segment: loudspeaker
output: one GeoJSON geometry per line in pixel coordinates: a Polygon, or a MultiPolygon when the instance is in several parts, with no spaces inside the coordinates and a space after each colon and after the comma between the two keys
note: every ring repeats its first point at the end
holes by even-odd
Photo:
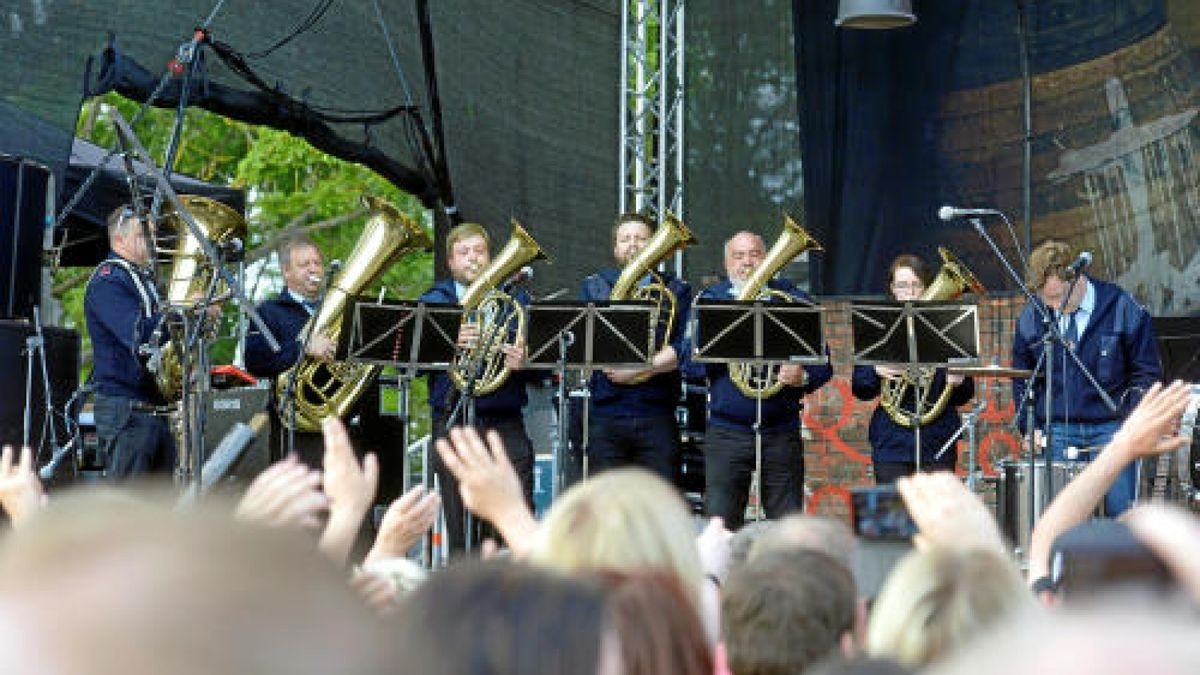
{"type": "Polygon", "coordinates": [[[41,256],[47,216],[53,213],[53,183],[51,171],[46,167],[15,157],[0,155],[0,318],[32,318],[32,307],[39,303],[41,291],[41,256]]]}
{"type": "MultiPolygon", "coordinates": [[[[210,454],[215,450],[228,431],[238,422],[249,423],[254,414],[266,410],[270,390],[264,386],[215,390],[209,402],[205,428],[205,450],[210,454]]],[[[232,466],[225,478],[241,484],[248,484],[271,463],[269,431],[264,429],[232,466]]]]}
{"type": "MultiPolygon", "coordinates": [[[[10,444],[16,447],[22,443],[24,430],[25,396],[27,381],[31,384],[31,423],[30,444],[34,447],[38,467],[48,462],[51,456],[49,427],[45,426],[45,398],[40,358],[36,353],[33,362],[32,380],[28,380],[26,351],[28,339],[36,335],[33,325],[23,321],[0,320],[0,383],[4,383],[5,395],[0,398],[0,444],[10,444]]],[[[55,411],[54,428],[60,444],[66,443],[68,430],[62,416],[64,407],[78,386],[80,350],[80,337],[75,331],[56,327],[44,327],[46,365],[53,407],[55,411]]]]}

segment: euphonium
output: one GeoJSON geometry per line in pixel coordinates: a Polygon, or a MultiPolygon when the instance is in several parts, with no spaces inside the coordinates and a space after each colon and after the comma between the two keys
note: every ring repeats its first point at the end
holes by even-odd
{"type": "Polygon", "coordinates": [[[465,291],[461,301],[464,322],[479,323],[479,339],[472,345],[458,351],[449,373],[452,382],[461,391],[465,391],[471,378],[475,376],[471,392],[474,396],[486,395],[498,389],[510,375],[501,347],[516,345],[524,336],[526,316],[525,310],[512,294],[500,288],[505,280],[529,262],[549,258],[517,221],[512,220],[513,230],[507,243],[465,291]]]}
{"type": "MultiPolygon", "coordinates": [[[[304,329],[336,341],[341,328],[343,314],[349,300],[362,292],[382,275],[403,254],[414,250],[430,251],[433,245],[427,233],[387,201],[366,195],[363,200],[370,214],[353,250],[341,270],[331,281],[318,314],[310,318],[304,329]]],[[[289,383],[294,376],[294,421],[296,430],[311,432],[319,431],[324,417],[343,417],[363,393],[380,367],[348,362],[326,362],[304,355],[297,365],[276,377],[276,404],[280,419],[289,429],[292,424],[292,403],[286,396],[289,383]]]]}
{"type": "MultiPolygon", "coordinates": [[[[744,302],[767,300],[786,302],[797,302],[796,298],[786,293],[768,287],[768,283],[773,276],[794,258],[806,250],[824,251],[821,244],[789,216],[785,214],[784,229],[763,260],[751,273],[735,300],[744,302]]],[[[785,384],[778,379],[778,366],[735,363],[729,365],[730,379],[742,394],[749,398],[769,398],[779,393],[785,384]]]]}
{"type": "MultiPolygon", "coordinates": [[[[936,368],[920,368],[915,374],[907,370],[897,379],[885,378],[881,384],[880,406],[897,425],[912,429],[915,420],[918,425],[925,426],[941,415],[948,405],[953,388],[946,384],[936,400],[929,401],[929,391],[933,385],[936,368]],[[915,401],[920,402],[919,409],[910,411],[902,408],[909,386],[915,387],[915,401]]],[[[978,295],[986,294],[986,290],[971,271],[944,247],[938,247],[943,264],[934,280],[921,296],[919,301],[952,301],[969,291],[978,295]]]]}
{"type": "MultiPolygon", "coordinates": [[[[163,228],[157,234],[165,239],[169,236],[174,240],[174,248],[158,247],[159,254],[169,254],[172,260],[167,284],[166,303],[173,306],[188,305],[196,295],[209,292],[215,272],[200,245],[181,215],[172,208],[163,215],[163,228]]],[[[246,239],[247,227],[241,215],[227,205],[206,197],[195,195],[180,195],[180,200],[204,234],[217,248],[234,238],[246,239]]],[[[183,369],[176,341],[172,340],[164,345],[153,372],[156,385],[162,397],[168,401],[177,401],[182,395],[183,369]]],[[[224,282],[218,281],[218,287],[212,290],[214,296],[224,292],[224,282]]]]}
{"type": "MultiPolygon", "coordinates": [[[[663,342],[669,341],[676,319],[678,300],[668,286],[654,271],[663,260],[676,251],[698,242],[684,223],[668,211],[661,226],[657,229],[641,250],[626,265],[610,292],[610,301],[648,301],[653,303],[657,315],[651,326],[662,326],[663,342]],[[638,285],[648,272],[652,275],[651,281],[645,285],[638,285]]],[[[663,345],[655,344],[653,348],[658,349],[663,345]]]]}

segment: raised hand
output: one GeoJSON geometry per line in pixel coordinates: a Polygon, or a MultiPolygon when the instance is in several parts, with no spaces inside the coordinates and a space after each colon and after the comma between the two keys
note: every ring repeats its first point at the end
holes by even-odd
{"type": "Polygon", "coordinates": [[[8,515],[13,526],[18,527],[45,504],[46,498],[43,488],[33,467],[32,452],[29,447],[22,447],[17,465],[13,465],[13,447],[6,445],[0,453],[0,505],[8,515]]]}
{"type": "Polygon", "coordinates": [[[285,459],[270,466],[256,477],[240,500],[235,511],[235,517],[241,520],[276,527],[298,526],[304,528],[316,529],[321,527],[328,504],[326,496],[320,492],[321,474],[304,465],[292,454],[285,459]]]}
{"type": "Polygon", "coordinates": [[[435,492],[428,492],[419,484],[391,503],[384,516],[375,541],[364,562],[368,563],[391,558],[403,557],[434,523],[440,506],[440,496],[435,492]]]}

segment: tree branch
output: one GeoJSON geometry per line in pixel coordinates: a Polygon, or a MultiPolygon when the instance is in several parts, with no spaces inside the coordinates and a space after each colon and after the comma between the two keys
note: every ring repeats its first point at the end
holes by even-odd
{"type": "Polygon", "coordinates": [[[249,251],[246,256],[246,263],[252,263],[267,257],[286,239],[297,235],[309,233],[338,226],[354,220],[367,214],[368,209],[360,207],[359,209],[325,220],[309,224],[305,224],[313,209],[308,209],[283,228],[271,234],[263,243],[249,251]]]}

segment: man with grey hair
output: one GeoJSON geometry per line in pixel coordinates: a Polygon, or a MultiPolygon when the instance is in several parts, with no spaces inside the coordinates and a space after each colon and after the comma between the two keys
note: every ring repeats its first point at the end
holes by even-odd
{"type": "Polygon", "coordinates": [[[150,266],[155,224],[151,219],[140,217],[130,206],[113,210],[107,220],[110,253],[93,272],[85,290],[84,309],[93,352],[93,378],[96,389],[94,412],[101,456],[106,458],[107,477],[118,481],[145,472],[168,473],[174,469],[176,450],[162,407],[164,403],[144,362],[146,349],[161,341],[164,334],[159,300],[150,266]]]}
{"type": "MultiPolygon", "coordinates": [[[[286,377],[289,370],[298,363],[305,354],[315,359],[332,361],[336,350],[336,342],[318,332],[306,337],[304,327],[317,309],[326,284],[323,256],[313,241],[307,237],[297,236],[284,241],[277,252],[285,287],[277,296],[260,304],[257,309],[263,321],[281,345],[278,352],[271,350],[263,334],[255,327],[248,329],[245,344],[245,361],[247,370],[256,377],[265,378],[286,377]]],[[[309,466],[320,469],[325,445],[320,433],[295,432],[293,448],[288,442],[289,436],[279,417],[273,386],[272,403],[269,407],[271,422],[271,445],[278,458],[293,451],[309,466]]]]}

